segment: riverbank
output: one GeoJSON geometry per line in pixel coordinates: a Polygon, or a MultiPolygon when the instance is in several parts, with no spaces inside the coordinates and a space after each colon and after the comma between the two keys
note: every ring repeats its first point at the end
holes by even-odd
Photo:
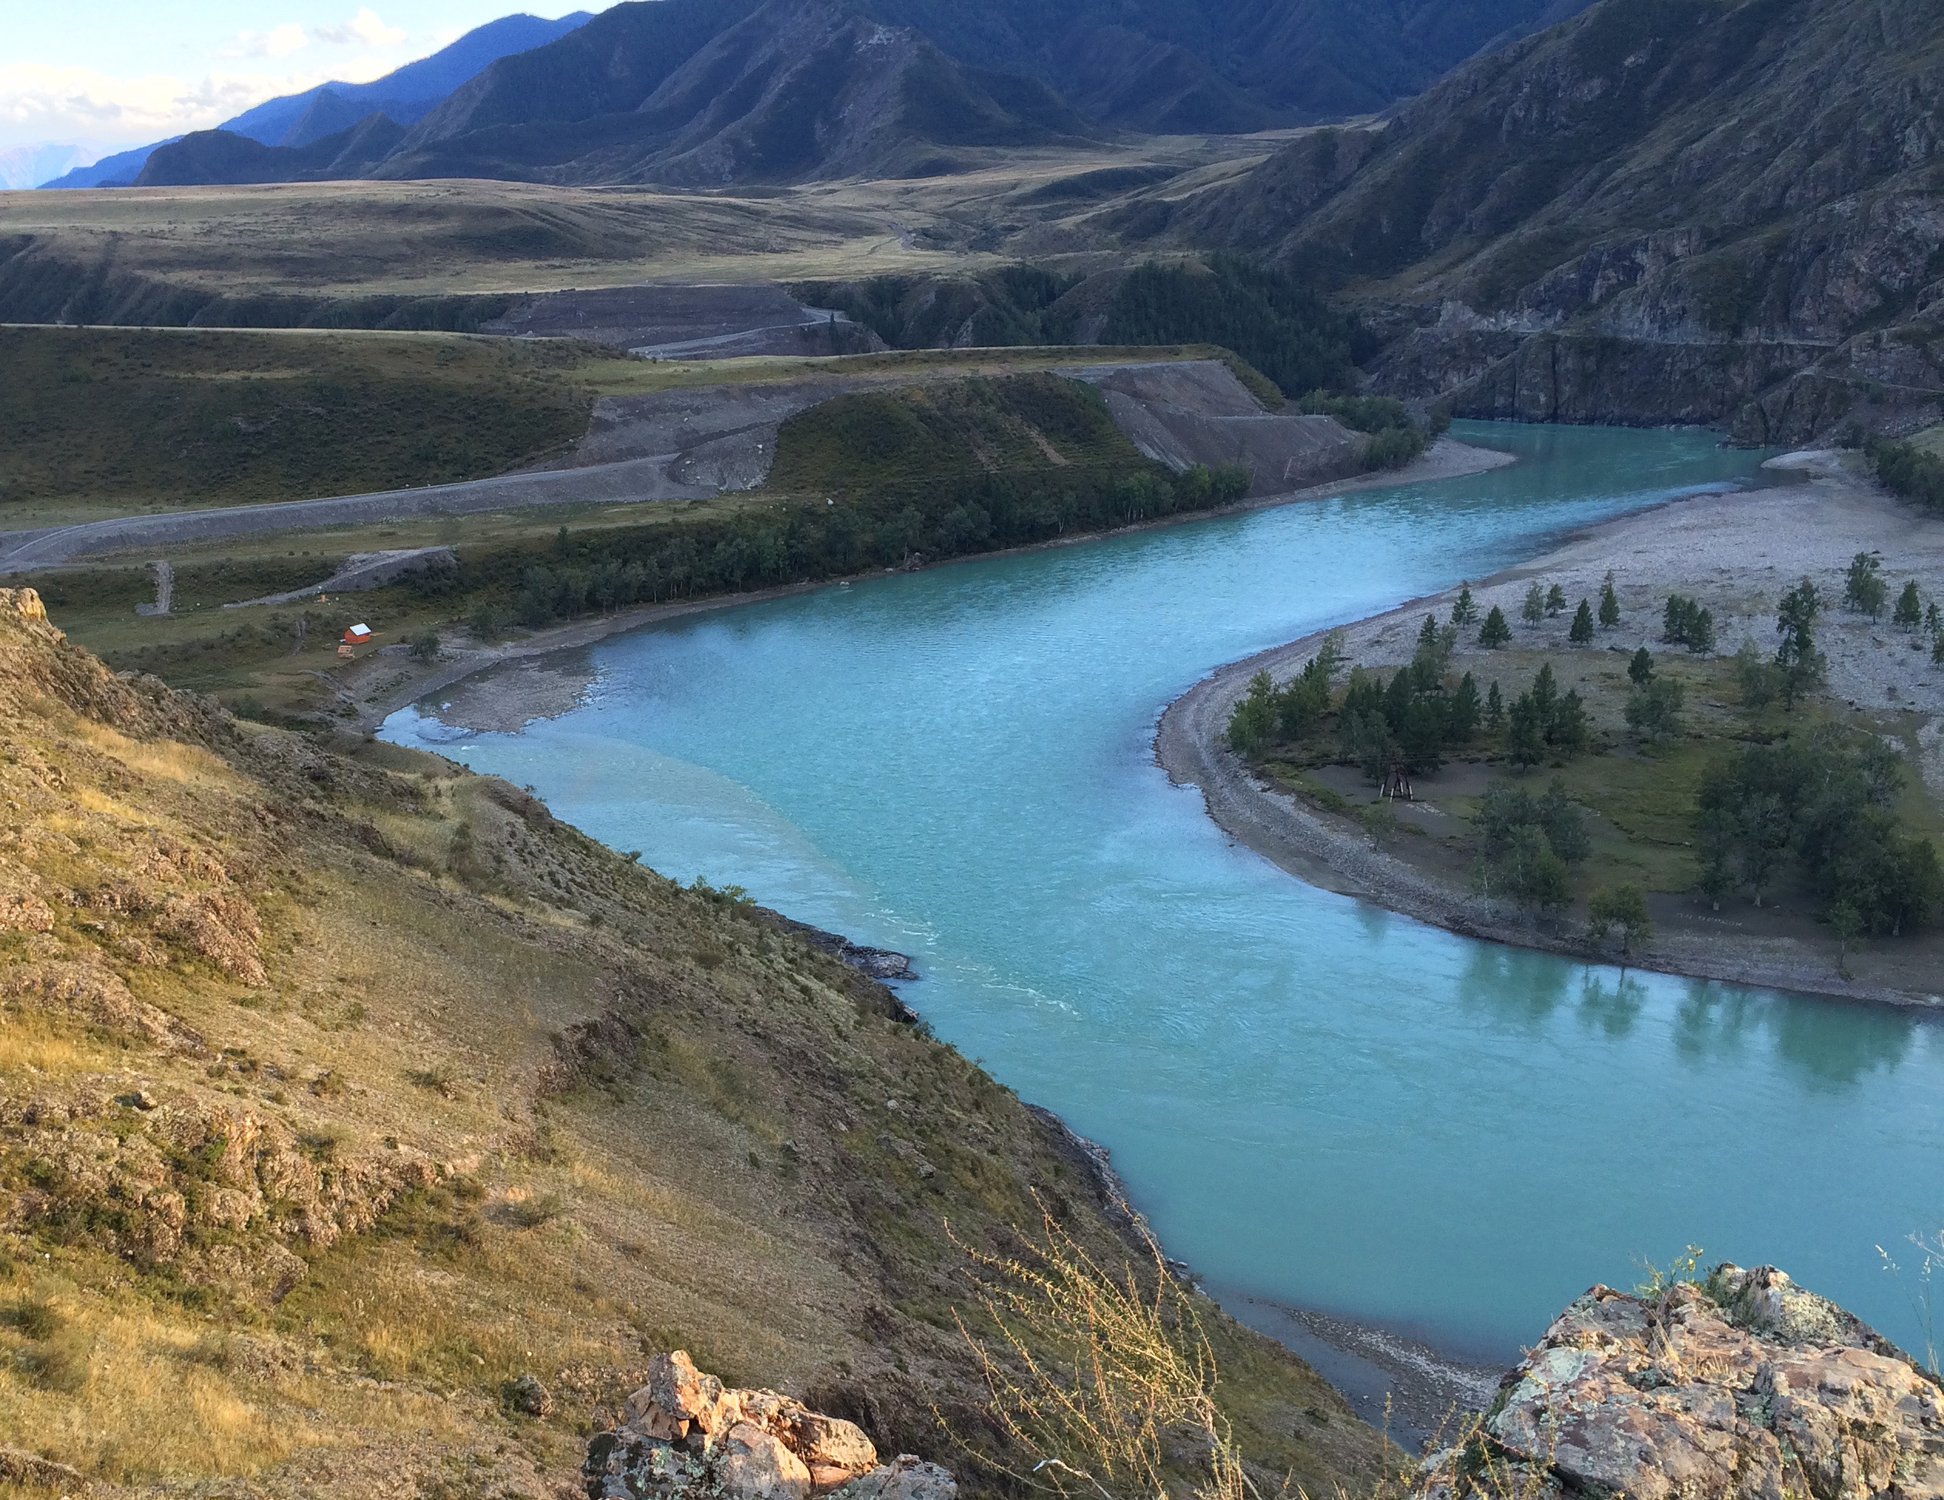
{"type": "MultiPolygon", "coordinates": [[[[577,706],[595,674],[584,649],[611,637],[679,618],[776,600],[883,576],[873,573],[636,609],[544,629],[513,643],[454,646],[439,661],[421,661],[402,653],[380,653],[334,674],[361,732],[370,732],[396,712],[450,689],[458,690],[436,708],[442,722],[476,731],[511,733],[538,719],[562,716],[577,706]]],[[[1108,532],[1064,537],[1027,547],[988,552],[935,564],[944,567],[1082,544],[1103,538],[1153,530],[1372,489],[1426,483],[1494,470],[1517,462],[1513,455],[1443,437],[1409,466],[1186,514],[1173,515],[1108,532]]]]}
{"type": "MultiPolygon", "coordinates": [[[[1719,649],[1725,656],[1750,637],[1769,649],[1775,599],[1800,576],[1815,576],[1824,593],[1857,551],[1881,551],[1898,578],[1916,574],[1936,593],[1944,577],[1944,530],[1823,455],[1794,461],[1809,477],[1801,484],[1680,500],[1578,533],[1547,553],[1471,586],[1481,614],[1496,605],[1515,620],[1527,582],[1539,576],[1562,585],[1570,599],[1596,594],[1607,571],[1616,572],[1628,623],[1617,649],[1658,642],[1660,607],[1670,592],[1701,592],[1717,610],[1719,649]]],[[[1268,784],[1226,747],[1232,709],[1259,670],[1285,680],[1317,651],[1325,631],[1222,668],[1168,706],[1156,731],[1156,758],[1176,783],[1200,787],[1212,817],[1231,836],[1309,883],[1363,899],[1462,935],[1584,958],[1588,951],[1575,932],[1543,930],[1501,903],[1479,896],[1461,874],[1385,847],[1360,823],[1268,784]]],[[[1870,947],[1849,957],[1847,974],[1834,937],[1808,939],[1775,931],[1771,912],[1739,906],[1716,913],[1684,900],[1654,912],[1657,935],[1632,965],[1684,976],[1853,999],[1938,1008],[1944,949],[1935,935],[1870,947]]],[[[1836,615],[1833,608],[1821,643],[1830,659],[1828,692],[1846,703],[1929,715],[1911,731],[1916,772],[1935,793],[1944,789],[1944,746],[1938,715],[1944,674],[1922,653],[1898,649],[1892,629],[1836,615]]],[[[1409,662],[1423,615],[1449,616],[1455,587],[1344,628],[1347,660],[1373,666],[1409,662]]],[[[1545,626],[1564,642],[1564,617],[1545,626]]]]}

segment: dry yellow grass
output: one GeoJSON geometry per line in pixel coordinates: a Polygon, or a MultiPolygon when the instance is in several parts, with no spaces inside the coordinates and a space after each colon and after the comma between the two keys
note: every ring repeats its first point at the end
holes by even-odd
{"type": "MultiPolygon", "coordinates": [[[[30,1209],[0,1220],[0,1428],[11,1442],[133,1489],[243,1475],[266,1496],[362,1496],[390,1486],[543,1497],[655,1350],[683,1346],[730,1379],[868,1403],[883,1447],[943,1451],[928,1407],[968,1402],[975,1373],[949,1330],[959,1259],[941,1224],[989,1247],[1032,1213],[1031,1184],[1050,1185],[1070,1207],[1069,1230],[1106,1255],[1116,1246],[1087,1179],[1007,1092],[891,1015],[880,991],[746,911],[681,890],[559,825],[520,792],[384,746],[322,747],[275,732],[240,732],[201,709],[129,686],[0,612],[0,796],[21,810],[6,832],[10,875],[75,891],[46,931],[0,933],[0,1097],[35,1102],[0,1114],[0,1200],[30,1209]],[[559,1411],[539,1423],[506,1410],[505,1382],[530,1370],[555,1390],[559,1411]]],[[[1367,1466],[1376,1444],[1310,1373],[1224,1324],[1211,1335],[1245,1352],[1246,1436],[1278,1462],[1325,1474],[1367,1466]],[[1317,1441],[1290,1438],[1305,1406],[1338,1414],[1317,1441]]]]}

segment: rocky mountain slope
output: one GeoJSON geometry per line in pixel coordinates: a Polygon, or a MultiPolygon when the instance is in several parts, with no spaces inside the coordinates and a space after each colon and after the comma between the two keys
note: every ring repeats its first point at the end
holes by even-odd
{"type": "Polygon", "coordinates": [[[1860,424],[1907,430],[1944,412],[1944,368],[1933,354],[1944,291],[1944,130],[1944,15],[1926,0],[1604,0],[1586,15],[1467,65],[1377,131],[1330,131],[1298,141],[1243,183],[1184,206],[1172,231],[1188,240],[1239,245],[1352,282],[1392,341],[1379,378],[1398,394],[1449,396],[1462,414],[1536,419],[1721,422],[1748,440],[1794,443],[1860,424]]]}
{"type": "MultiPolygon", "coordinates": [[[[1172,132],[1235,132],[1378,109],[1424,87],[1468,55],[1578,9],[1586,0],[1393,0],[1376,7],[1336,0],[1087,1],[1050,18],[1042,5],[1016,0],[978,7],[919,0],[640,0],[617,6],[553,43],[498,61],[421,120],[370,86],[356,97],[334,87],[315,96],[303,121],[278,120],[275,139],[241,120],[225,128],[282,147],[303,147],[379,110],[415,128],[375,175],[396,178],[479,176],[578,183],[663,182],[681,185],[797,181],[856,175],[932,175],[950,163],[951,148],[1016,146],[1072,138],[1103,127],[1172,132]]],[[[151,166],[147,186],[210,180],[181,174],[180,154],[151,166]]],[[[306,180],[313,163],[284,157],[290,180],[306,180]]]]}
{"type": "MultiPolygon", "coordinates": [[[[0,592],[0,1435],[0,1481],[36,1477],[109,1497],[207,1484],[262,1495],[554,1495],[581,1463],[588,1435],[619,1423],[652,1353],[685,1346],[740,1383],[769,1386],[860,1425],[883,1451],[943,1454],[931,1403],[958,1410],[981,1386],[951,1316],[966,1294],[964,1244],[1005,1252],[1045,1204],[1102,1256],[1125,1253],[1088,1155],[958,1055],[930,1040],[891,994],[730,896],[680,889],[557,823],[524,792],[369,742],[340,749],[246,723],[150,679],[118,678],[52,628],[32,592],[0,592]]],[[[1371,1472],[1378,1442],[1310,1371],[1225,1321],[1213,1327],[1249,1448],[1318,1489],[1371,1472]]]]}
{"type": "Polygon", "coordinates": [[[502,176],[582,183],[653,182],[694,185],[875,175],[923,175],[952,147],[1024,145],[1080,137],[1088,127],[1045,86],[1026,77],[963,67],[910,28],[889,28],[841,0],[773,0],[757,8],[702,0],[655,0],[655,4],[617,7],[562,43],[494,68],[419,125],[376,174],[387,177],[502,176]]]}

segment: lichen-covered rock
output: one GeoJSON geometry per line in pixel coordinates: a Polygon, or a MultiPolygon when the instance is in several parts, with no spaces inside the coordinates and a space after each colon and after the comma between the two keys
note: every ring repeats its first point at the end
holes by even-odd
{"type": "Polygon", "coordinates": [[[1504,1384],[1473,1440],[1432,1460],[1420,1491],[1423,1500],[1447,1500],[1499,1492],[1485,1481],[1488,1468],[1508,1468],[1532,1500],[1584,1495],[1616,1495],[1649,1500],[1944,1500],[1944,1386],[1846,1311],[1796,1286],[1778,1269],[1721,1266],[1703,1286],[1679,1284],[1650,1300],[1597,1286],[1573,1303],[1504,1384]]]}
{"type": "Polygon", "coordinates": [[[854,1481],[835,1493],[831,1500],[956,1500],[958,1486],[954,1475],[939,1466],[905,1454],[854,1481]]]}
{"type": "Polygon", "coordinates": [[[581,1475],[590,1500],[807,1500],[813,1495],[841,1494],[848,1500],[956,1500],[957,1482],[944,1470],[907,1455],[879,1467],[876,1446],[855,1423],[811,1411],[796,1400],[769,1390],[726,1390],[716,1378],[698,1371],[685,1352],[658,1355],[650,1366],[646,1383],[629,1398],[621,1426],[591,1440],[581,1475]]]}

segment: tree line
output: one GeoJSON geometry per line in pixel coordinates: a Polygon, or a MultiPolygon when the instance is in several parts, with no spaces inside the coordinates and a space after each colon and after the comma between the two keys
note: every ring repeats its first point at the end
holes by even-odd
{"type": "Polygon", "coordinates": [[[1251,482],[1246,469],[1196,467],[1176,476],[1159,467],[1081,469],[1077,466],[1048,473],[981,473],[941,477],[936,483],[890,486],[837,502],[821,499],[723,515],[672,519],[658,524],[577,532],[562,528],[548,553],[512,549],[466,560],[462,575],[417,575],[409,587],[434,596],[462,587],[477,600],[468,623],[487,636],[515,623],[532,628],[590,613],[751,590],[964,556],[1215,508],[1244,498],[1251,482]]]}
{"type": "Polygon", "coordinates": [[[1508,703],[1496,678],[1484,690],[1469,670],[1451,682],[1450,661],[1458,640],[1458,627],[1425,616],[1411,663],[1390,675],[1354,667],[1340,696],[1334,684],[1345,663],[1342,636],[1333,632],[1293,679],[1279,687],[1267,672],[1257,673],[1231,713],[1228,742],[1239,755],[1258,756],[1276,742],[1293,743],[1331,733],[1326,750],[1332,759],[1357,766],[1375,783],[1397,768],[1416,776],[1437,770],[1454,751],[1500,746],[1513,764],[1523,771],[1549,758],[1568,758],[1587,750],[1592,735],[1583,699],[1576,689],[1562,692],[1550,663],[1541,665],[1529,687],[1508,703]]]}

